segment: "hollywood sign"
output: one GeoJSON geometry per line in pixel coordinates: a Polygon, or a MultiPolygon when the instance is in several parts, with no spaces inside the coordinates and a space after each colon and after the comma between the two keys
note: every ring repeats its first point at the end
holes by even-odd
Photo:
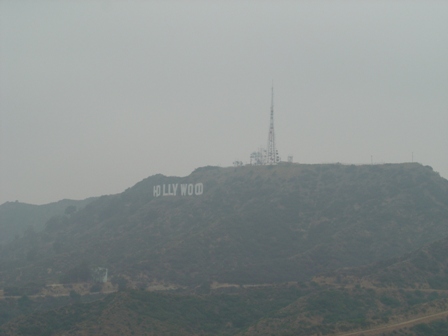
{"type": "Polygon", "coordinates": [[[180,196],[203,195],[203,183],[189,184],[180,184],[180,189],[178,183],[174,184],[169,184],[157,185],[153,187],[153,197],[166,196],[176,196],[179,190],[180,196]]]}

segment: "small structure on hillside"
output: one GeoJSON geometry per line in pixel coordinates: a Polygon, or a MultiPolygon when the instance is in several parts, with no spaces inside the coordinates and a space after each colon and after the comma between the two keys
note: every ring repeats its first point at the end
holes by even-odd
{"type": "Polygon", "coordinates": [[[92,270],[92,277],[95,282],[99,282],[103,283],[107,282],[108,274],[108,270],[107,268],[97,267],[92,270]]]}

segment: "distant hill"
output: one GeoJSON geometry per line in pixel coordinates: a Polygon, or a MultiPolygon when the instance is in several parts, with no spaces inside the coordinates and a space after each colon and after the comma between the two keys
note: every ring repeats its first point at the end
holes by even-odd
{"type": "Polygon", "coordinates": [[[1,283],[27,283],[31,279],[45,282],[70,281],[70,276],[84,261],[93,266],[107,267],[111,276],[127,276],[134,284],[156,281],[192,286],[213,281],[242,284],[308,280],[320,273],[343,267],[352,267],[399,256],[448,235],[448,182],[430,168],[416,163],[402,164],[368,165],[361,166],[333,164],[327,165],[282,164],[275,166],[250,166],[226,168],[210,167],[199,168],[187,177],[171,177],[156,175],[142,181],[120,194],[100,197],[69,217],[63,216],[49,221],[44,231],[32,237],[25,237],[4,248],[0,255],[1,283]]]}
{"type": "Polygon", "coordinates": [[[78,210],[82,208],[87,204],[94,200],[94,198],[89,198],[85,200],[69,200],[67,199],[56,202],[43,205],[35,205],[18,202],[7,202],[1,205],[0,206],[0,243],[8,242],[22,235],[27,229],[31,228],[36,231],[42,230],[45,226],[45,224],[51,217],[56,216],[63,215],[66,210],[69,212],[78,210]]]}

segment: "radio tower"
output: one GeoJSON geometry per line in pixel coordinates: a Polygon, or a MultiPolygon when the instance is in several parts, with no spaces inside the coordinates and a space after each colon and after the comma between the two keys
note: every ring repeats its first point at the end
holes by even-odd
{"type": "Polygon", "coordinates": [[[271,104],[270,119],[270,123],[268,141],[267,153],[266,160],[266,164],[269,165],[274,165],[278,163],[279,162],[279,158],[278,153],[276,149],[275,143],[274,122],[274,94],[273,85],[272,88],[271,104]]]}

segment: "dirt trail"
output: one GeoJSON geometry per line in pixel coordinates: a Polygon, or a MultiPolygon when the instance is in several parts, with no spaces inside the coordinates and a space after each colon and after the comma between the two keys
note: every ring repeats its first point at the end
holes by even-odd
{"type": "Polygon", "coordinates": [[[377,327],[371,329],[353,332],[347,333],[340,333],[336,335],[340,336],[372,336],[380,334],[378,333],[388,332],[405,327],[410,327],[422,323],[427,323],[448,316],[448,311],[445,311],[437,313],[420,317],[405,321],[388,325],[377,327]]]}

